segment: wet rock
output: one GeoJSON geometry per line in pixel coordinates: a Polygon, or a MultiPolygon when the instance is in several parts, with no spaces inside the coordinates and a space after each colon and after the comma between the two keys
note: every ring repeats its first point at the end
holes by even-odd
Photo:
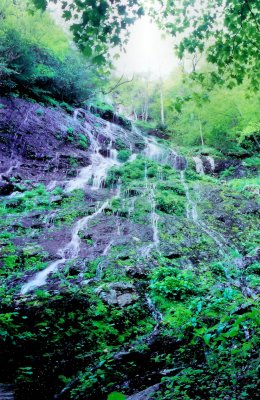
{"type": "Polygon", "coordinates": [[[61,204],[64,197],[65,196],[56,195],[58,196],[51,196],[50,201],[52,203],[59,205],[61,204]]]}
{"type": "Polygon", "coordinates": [[[127,400],[152,400],[154,397],[155,393],[159,390],[160,386],[160,384],[156,384],[140,392],[136,393],[133,395],[129,397],[127,397],[127,400]]]}
{"type": "MultiPolygon", "coordinates": [[[[253,214],[257,215],[260,214],[260,209],[259,204],[253,201],[248,201],[242,209],[242,213],[245,214],[253,214]]],[[[241,206],[241,203],[238,205],[241,206]]]]}
{"type": "Polygon", "coordinates": [[[147,272],[139,265],[135,265],[137,266],[126,266],[126,271],[127,275],[128,275],[133,278],[138,279],[143,279],[147,277],[147,272]]]}
{"type": "Polygon", "coordinates": [[[122,117],[118,115],[112,110],[106,110],[92,106],[90,109],[91,112],[98,115],[105,120],[123,127],[123,128],[127,129],[131,129],[132,123],[131,125],[131,121],[127,120],[128,119],[122,117]]]}
{"type": "Polygon", "coordinates": [[[117,306],[121,308],[131,304],[135,303],[139,297],[135,290],[133,285],[129,283],[118,282],[116,283],[112,283],[107,286],[103,285],[96,289],[96,292],[101,299],[107,304],[113,306],[117,306]]]}
{"type": "Polygon", "coordinates": [[[172,165],[176,170],[183,171],[187,168],[187,159],[185,157],[177,155],[178,156],[175,156],[171,162],[172,165]]]}

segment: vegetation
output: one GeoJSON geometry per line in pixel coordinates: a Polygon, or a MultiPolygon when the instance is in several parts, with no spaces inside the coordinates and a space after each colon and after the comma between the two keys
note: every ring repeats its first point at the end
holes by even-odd
{"type": "Polygon", "coordinates": [[[69,45],[69,39],[60,27],[56,25],[48,14],[32,9],[28,15],[26,1],[20,0],[14,3],[10,0],[4,0],[1,4],[0,13],[1,17],[0,38],[1,42],[0,51],[0,61],[1,93],[26,96],[36,100],[54,105],[61,103],[78,104],[94,96],[98,80],[98,76],[93,67],[81,54],[69,45]],[[23,23],[18,23],[21,17],[23,23]]]}

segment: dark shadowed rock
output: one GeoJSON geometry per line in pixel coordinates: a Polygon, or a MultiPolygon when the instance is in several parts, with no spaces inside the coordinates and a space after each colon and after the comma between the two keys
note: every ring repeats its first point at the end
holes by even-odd
{"type": "Polygon", "coordinates": [[[14,190],[14,185],[12,183],[0,182],[0,196],[6,196],[11,194],[14,190]]]}

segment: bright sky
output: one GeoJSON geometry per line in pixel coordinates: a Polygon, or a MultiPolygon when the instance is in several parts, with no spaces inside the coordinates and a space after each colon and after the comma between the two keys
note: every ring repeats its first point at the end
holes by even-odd
{"type": "Polygon", "coordinates": [[[179,61],[175,54],[173,49],[174,43],[171,38],[163,38],[162,33],[154,23],[150,22],[150,18],[146,16],[139,20],[138,20],[132,28],[129,42],[126,48],[126,53],[122,53],[120,59],[115,62],[118,74],[124,74],[128,76],[132,75],[134,73],[150,73],[154,77],[165,76],[178,66],[179,61]]]}

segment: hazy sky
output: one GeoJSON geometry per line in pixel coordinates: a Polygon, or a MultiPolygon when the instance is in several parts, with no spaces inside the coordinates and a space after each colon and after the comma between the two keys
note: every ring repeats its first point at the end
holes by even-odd
{"type": "Polygon", "coordinates": [[[126,53],[122,53],[120,59],[116,63],[116,68],[119,73],[124,73],[129,76],[134,73],[149,72],[155,76],[164,76],[170,73],[178,65],[179,61],[177,57],[175,56],[173,47],[175,42],[170,38],[163,38],[162,34],[155,24],[150,21],[149,17],[143,17],[142,19],[137,21],[131,29],[131,35],[130,40],[126,48],[126,53]]]}

